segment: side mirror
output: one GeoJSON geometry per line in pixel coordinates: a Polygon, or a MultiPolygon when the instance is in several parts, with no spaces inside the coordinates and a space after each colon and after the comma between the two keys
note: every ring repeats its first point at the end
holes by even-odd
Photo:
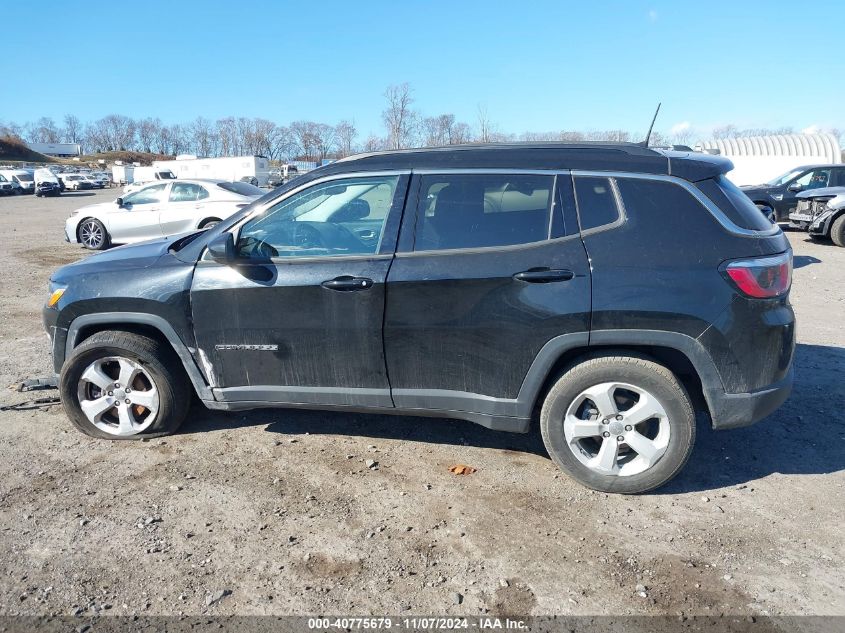
{"type": "Polygon", "coordinates": [[[788,191],[793,192],[800,192],[803,188],[803,187],[800,183],[794,182],[795,183],[791,183],[788,187],[788,191]]]}
{"type": "Polygon", "coordinates": [[[231,263],[236,257],[233,233],[225,232],[213,238],[209,243],[207,247],[209,255],[213,261],[225,264],[231,263]]]}
{"type": "Polygon", "coordinates": [[[118,197],[116,200],[116,203],[119,208],[123,208],[124,206],[124,201],[122,197],[118,197]]]}

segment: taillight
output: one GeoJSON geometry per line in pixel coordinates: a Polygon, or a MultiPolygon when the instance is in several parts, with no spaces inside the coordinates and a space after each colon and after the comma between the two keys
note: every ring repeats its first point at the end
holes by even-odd
{"type": "Polygon", "coordinates": [[[780,255],[732,261],[724,268],[725,272],[739,290],[746,295],[753,298],[774,298],[786,294],[789,290],[791,283],[792,261],[792,253],[790,251],[780,255]]]}

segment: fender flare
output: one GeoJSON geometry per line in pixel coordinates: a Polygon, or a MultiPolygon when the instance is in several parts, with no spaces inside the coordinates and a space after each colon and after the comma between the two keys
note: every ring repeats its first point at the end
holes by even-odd
{"type": "Polygon", "coordinates": [[[206,400],[213,400],[214,396],[208,382],[199,369],[189,349],[180,338],[170,323],[160,316],[144,313],[122,312],[110,312],[83,315],[76,318],[69,324],[65,346],[65,359],[69,357],[73,350],[80,342],[79,337],[83,328],[93,325],[113,325],[117,327],[128,324],[135,324],[148,326],[155,329],[163,335],[179,358],[194,388],[201,399],[206,400]]]}

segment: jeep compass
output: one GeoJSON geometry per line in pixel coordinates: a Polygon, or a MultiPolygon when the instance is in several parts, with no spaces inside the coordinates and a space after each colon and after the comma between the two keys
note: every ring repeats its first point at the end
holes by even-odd
{"type": "Polygon", "coordinates": [[[697,408],[717,430],[751,424],[767,416],[785,400],[791,388],[795,323],[789,297],[793,256],[786,238],[724,174],[733,167],[728,160],[703,154],[648,149],[636,144],[548,144],[454,146],[359,155],[316,169],[271,192],[211,229],[113,249],[59,269],[52,277],[44,315],[66,415],[83,432],[99,438],[136,439],[172,433],[180,426],[195,395],[209,408],[233,411],[263,407],[293,407],[464,419],[498,431],[525,432],[538,427],[553,462],[580,483],[607,492],[638,493],[661,486],[681,470],[693,449],[697,408]]]}

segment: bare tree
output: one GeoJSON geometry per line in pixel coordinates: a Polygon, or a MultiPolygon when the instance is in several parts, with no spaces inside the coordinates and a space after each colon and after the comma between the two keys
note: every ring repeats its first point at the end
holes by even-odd
{"type": "Polygon", "coordinates": [[[387,108],[382,112],[382,117],[387,128],[389,146],[393,149],[400,149],[411,145],[416,117],[410,108],[413,101],[411,94],[412,90],[408,83],[389,86],[383,95],[387,100],[387,108]]]}
{"type": "Polygon", "coordinates": [[[713,129],[711,136],[715,139],[722,139],[729,138],[737,136],[738,129],[735,125],[731,124],[720,126],[713,129]]]}
{"type": "Polygon", "coordinates": [[[341,157],[350,156],[353,152],[354,141],[357,135],[357,130],[353,121],[342,120],[335,126],[334,133],[338,152],[341,157]]]}
{"type": "Polygon", "coordinates": [[[570,143],[574,143],[584,141],[585,138],[583,133],[579,131],[560,131],[558,139],[561,141],[570,143]]]}
{"type": "Polygon", "coordinates": [[[214,154],[215,138],[213,124],[206,118],[199,116],[187,127],[187,136],[189,137],[192,150],[198,157],[210,157],[214,154]]]}
{"type": "Polygon", "coordinates": [[[154,119],[148,117],[138,122],[137,127],[137,133],[139,148],[143,151],[148,153],[152,152],[154,146],[159,135],[162,125],[160,120],[156,118],[154,119]]]}
{"type": "Polygon", "coordinates": [[[422,119],[420,126],[422,137],[421,141],[424,146],[441,146],[451,144],[452,142],[453,129],[455,125],[455,116],[452,114],[443,114],[433,117],[429,117],[422,119]]]}
{"type": "Polygon", "coordinates": [[[492,123],[486,106],[479,104],[477,110],[478,123],[479,129],[478,140],[483,143],[488,143],[492,140],[492,136],[494,132],[492,123]]]}
{"type": "Polygon", "coordinates": [[[370,134],[364,144],[363,151],[366,152],[372,152],[379,151],[383,150],[387,148],[387,140],[374,135],[370,134]]]}
{"type": "Polygon", "coordinates": [[[276,160],[288,159],[295,151],[296,146],[289,128],[276,125],[269,140],[269,158],[276,160]]]}
{"type": "Polygon", "coordinates": [[[83,135],[83,126],[80,120],[74,115],[66,115],[64,118],[64,127],[62,133],[65,142],[74,143],[81,143],[83,135]]]}
{"type": "Polygon", "coordinates": [[[452,127],[450,133],[450,144],[454,145],[457,144],[466,144],[472,142],[472,132],[470,127],[467,123],[461,122],[457,122],[452,127]]]}
{"type": "Polygon", "coordinates": [[[316,161],[320,155],[321,140],[319,137],[320,131],[317,129],[320,124],[310,121],[296,121],[290,124],[290,129],[293,139],[297,146],[301,157],[305,160],[316,161]]]}
{"type": "Polygon", "coordinates": [[[232,117],[228,117],[220,119],[216,122],[216,131],[218,139],[220,155],[225,156],[230,156],[235,155],[235,146],[237,142],[237,128],[235,119],[232,117]]]}
{"type": "Polygon", "coordinates": [[[41,117],[34,125],[30,134],[32,142],[41,143],[55,143],[59,142],[59,131],[53,119],[48,117],[41,117]]]}

